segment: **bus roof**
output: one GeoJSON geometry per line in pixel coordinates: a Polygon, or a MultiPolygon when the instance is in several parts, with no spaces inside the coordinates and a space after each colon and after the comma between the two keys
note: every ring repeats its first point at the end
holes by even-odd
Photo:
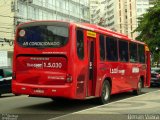
{"type": "Polygon", "coordinates": [[[146,44],[145,43],[140,41],[134,40],[130,38],[126,35],[116,32],[106,28],[93,24],[85,23],[77,23],[79,24],[75,24],[78,26],[92,31],[98,32],[102,33],[101,32],[112,36],[124,39],[129,41],[138,43],[142,44],[146,44]]]}
{"type": "Polygon", "coordinates": [[[142,44],[146,44],[143,42],[139,42],[141,41],[134,40],[130,38],[126,35],[119,33],[103,27],[93,24],[85,23],[79,23],[66,21],[58,20],[33,20],[35,21],[31,21],[24,23],[23,23],[19,25],[18,26],[18,27],[23,26],[23,25],[32,23],[37,22],[61,22],[75,25],[81,28],[86,29],[92,31],[98,32],[100,33],[109,35],[119,38],[133,42],[139,43],[142,44]]]}

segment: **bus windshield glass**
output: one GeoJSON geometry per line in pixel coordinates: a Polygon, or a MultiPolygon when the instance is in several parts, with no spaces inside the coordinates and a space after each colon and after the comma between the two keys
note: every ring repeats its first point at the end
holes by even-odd
{"type": "Polygon", "coordinates": [[[49,25],[38,25],[36,26],[27,26],[19,28],[18,33],[18,38],[17,40],[18,44],[24,47],[33,47],[40,48],[55,47],[53,48],[61,47],[65,45],[66,45],[67,41],[68,41],[69,31],[67,26],[63,26],[49,25]]]}

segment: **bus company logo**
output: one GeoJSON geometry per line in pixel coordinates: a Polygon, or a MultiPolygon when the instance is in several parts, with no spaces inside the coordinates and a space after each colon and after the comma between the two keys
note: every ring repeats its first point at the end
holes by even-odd
{"type": "Polygon", "coordinates": [[[124,75],[125,74],[125,70],[120,70],[117,68],[110,68],[110,73],[113,74],[119,74],[117,73],[124,75]]]}
{"type": "Polygon", "coordinates": [[[35,64],[27,63],[27,67],[38,68],[43,68],[43,64],[39,63],[41,64],[35,64]]]}

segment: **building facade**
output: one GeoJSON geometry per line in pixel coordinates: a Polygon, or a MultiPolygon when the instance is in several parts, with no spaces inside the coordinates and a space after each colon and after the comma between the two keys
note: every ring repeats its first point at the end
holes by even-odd
{"type": "Polygon", "coordinates": [[[8,51],[10,56],[12,57],[13,49],[13,43],[15,30],[17,25],[24,22],[35,20],[61,20],[79,22],[90,22],[90,8],[89,3],[90,5],[90,0],[1,0],[0,5],[0,51],[8,51]]]}
{"type": "Polygon", "coordinates": [[[137,17],[138,17],[147,12],[147,10],[150,6],[150,0],[137,0],[136,5],[137,13],[137,17]]]}
{"type": "MultiPolygon", "coordinates": [[[[127,0],[101,0],[98,4],[97,2],[97,6],[100,6],[95,9],[97,10],[91,10],[95,12],[91,12],[91,20],[93,19],[94,21],[90,21],[95,24],[97,24],[102,25],[102,26],[117,32],[119,32],[123,34],[125,34],[134,39],[136,37],[136,33],[132,33],[132,32],[136,26],[136,10],[135,12],[136,3],[135,1],[127,0]],[[101,24],[99,24],[99,21],[100,21],[101,24]],[[99,19],[98,20],[94,20],[97,19],[99,19]],[[93,16],[95,17],[94,19],[93,16]],[[97,17],[94,16],[99,16],[97,17]]],[[[94,3],[91,1],[95,1],[96,0],[91,0],[90,4],[94,3]]]]}
{"type": "Polygon", "coordinates": [[[108,1],[104,0],[91,0],[90,3],[90,10],[91,18],[90,16],[91,20],[92,25],[93,24],[97,24],[101,26],[106,26],[107,15],[106,8],[106,4],[107,6],[106,2],[108,1]]]}

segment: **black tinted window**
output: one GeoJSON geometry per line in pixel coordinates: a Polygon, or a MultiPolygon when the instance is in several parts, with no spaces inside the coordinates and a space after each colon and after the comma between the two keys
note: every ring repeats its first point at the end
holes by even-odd
{"type": "Polygon", "coordinates": [[[33,26],[23,27],[19,29],[18,37],[17,41],[21,46],[26,47],[61,47],[65,45],[67,43],[69,34],[68,27],[64,26],[60,26],[46,25],[40,25],[36,26],[33,26]]]}
{"type": "Polygon", "coordinates": [[[84,35],[82,30],[77,30],[77,38],[76,36],[77,42],[77,54],[80,59],[83,59],[84,57],[84,35]]]}
{"type": "Polygon", "coordinates": [[[138,45],[138,50],[139,62],[141,63],[145,63],[145,52],[144,45],[138,45]]]}
{"type": "Polygon", "coordinates": [[[114,61],[118,61],[118,57],[117,48],[117,40],[115,38],[111,37],[106,37],[106,49],[107,53],[106,51],[107,55],[107,60],[114,61]]]}
{"type": "Polygon", "coordinates": [[[135,43],[131,43],[129,44],[130,56],[130,62],[137,62],[138,61],[137,52],[137,44],[135,43]]]}
{"type": "Polygon", "coordinates": [[[119,40],[119,55],[120,61],[127,62],[128,62],[128,42],[119,40]]]}
{"type": "Polygon", "coordinates": [[[3,78],[4,78],[4,76],[3,69],[0,69],[0,79],[3,78]]]}
{"type": "Polygon", "coordinates": [[[105,50],[104,37],[103,35],[100,35],[99,39],[100,43],[100,58],[102,61],[105,60],[105,50]]]}
{"type": "Polygon", "coordinates": [[[10,68],[6,68],[5,70],[4,68],[4,73],[5,77],[11,77],[12,75],[12,70],[10,68]]]}

